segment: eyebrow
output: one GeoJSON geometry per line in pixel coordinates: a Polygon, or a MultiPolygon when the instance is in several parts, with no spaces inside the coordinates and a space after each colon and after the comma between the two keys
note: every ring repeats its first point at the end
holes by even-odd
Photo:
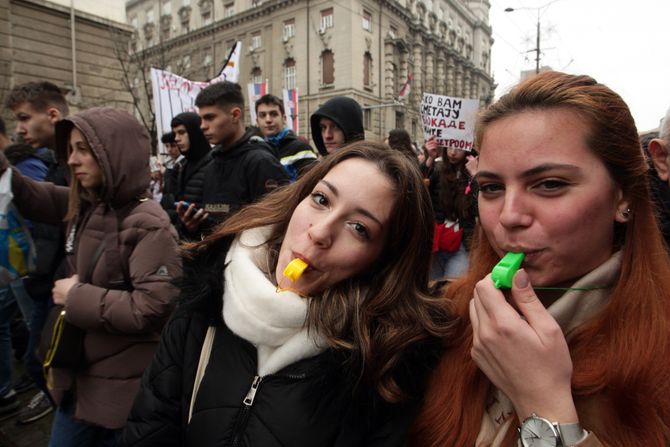
{"type": "MultiPolygon", "coordinates": [[[[369,211],[360,207],[356,207],[355,211],[366,216],[377,223],[380,227],[384,227],[383,223],[374,215],[369,211]]],[[[339,191],[336,186],[322,178],[319,182],[325,184],[332,192],[336,197],[339,197],[339,191]]]]}
{"type": "MultiPolygon", "coordinates": [[[[555,170],[578,171],[581,169],[574,165],[569,164],[551,163],[545,163],[522,172],[520,177],[531,177],[548,171],[555,170]]],[[[499,174],[489,171],[480,171],[474,176],[475,180],[477,180],[481,177],[492,178],[500,178],[499,174]]]]}

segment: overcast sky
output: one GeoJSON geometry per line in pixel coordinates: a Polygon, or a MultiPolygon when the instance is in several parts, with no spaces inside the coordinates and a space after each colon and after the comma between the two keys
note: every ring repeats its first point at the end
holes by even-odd
{"type": "Polygon", "coordinates": [[[639,131],[656,128],[670,105],[670,0],[638,0],[634,2],[619,0],[555,0],[547,7],[548,0],[491,0],[490,18],[495,42],[492,51],[492,72],[497,84],[496,98],[518,82],[520,70],[535,69],[535,51],[527,52],[535,49],[537,10],[532,8],[540,7],[542,65],[549,65],[554,69],[576,74],[588,74],[620,94],[630,107],[639,131]],[[503,12],[506,7],[516,8],[514,12],[503,12]]]}

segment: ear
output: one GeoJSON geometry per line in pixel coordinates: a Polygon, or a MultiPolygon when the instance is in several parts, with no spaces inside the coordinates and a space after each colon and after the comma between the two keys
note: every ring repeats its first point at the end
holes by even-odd
{"type": "Polygon", "coordinates": [[[648,150],[652,161],[660,179],[666,182],[668,182],[670,178],[670,165],[668,149],[665,142],[661,139],[655,138],[650,141],[648,145],[648,150]]]}
{"type": "Polygon", "coordinates": [[[620,188],[618,188],[617,193],[617,201],[616,212],[614,218],[615,221],[621,223],[626,223],[630,219],[631,215],[630,205],[630,201],[624,194],[620,188]]]}
{"type": "Polygon", "coordinates": [[[53,107],[49,107],[46,111],[47,114],[51,123],[54,124],[58,121],[62,120],[63,118],[62,113],[57,108],[53,107]]]}
{"type": "Polygon", "coordinates": [[[232,107],[230,111],[231,114],[233,119],[233,123],[237,124],[236,123],[241,119],[242,113],[241,109],[238,107],[232,107]]]}

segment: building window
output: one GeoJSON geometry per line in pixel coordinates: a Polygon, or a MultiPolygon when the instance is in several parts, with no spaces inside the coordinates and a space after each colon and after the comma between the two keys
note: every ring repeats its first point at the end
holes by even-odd
{"type": "Polygon", "coordinates": [[[155,20],[154,11],[153,7],[146,9],[146,22],[149,23],[153,23],[155,20]]]}
{"type": "Polygon", "coordinates": [[[251,77],[251,82],[255,84],[259,84],[263,82],[262,75],[262,71],[260,67],[256,67],[252,70],[251,77]]]}
{"type": "Polygon", "coordinates": [[[320,29],[323,30],[330,28],[334,26],[333,13],[333,8],[329,8],[321,11],[321,16],[320,29]]]}
{"type": "Polygon", "coordinates": [[[321,54],[322,78],[322,85],[329,85],[334,83],[334,53],[330,50],[324,50],[321,54]]]}
{"type": "Polygon", "coordinates": [[[212,61],[211,48],[209,48],[205,50],[206,53],[203,59],[203,67],[208,67],[212,65],[212,61]]]}
{"type": "Polygon", "coordinates": [[[404,128],[404,114],[401,112],[395,112],[395,128],[404,128]]]}
{"type": "Polygon", "coordinates": [[[283,35],[284,39],[288,39],[295,36],[295,20],[293,19],[289,19],[284,22],[283,27],[283,35]]]}
{"type": "Polygon", "coordinates": [[[372,32],[372,15],[368,11],[364,11],[363,13],[362,22],[362,28],[367,31],[372,32]]]}
{"type": "Polygon", "coordinates": [[[390,27],[389,34],[389,38],[390,36],[393,40],[394,39],[398,37],[398,28],[392,25],[390,27]]]}
{"type": "Polygon", "coordinates": [[[224,18],[228,18],[234,15],[235,14],[234,3],[235,2],[231,2],[224,5],[224,18]]]}
{"type": "Polygon", "coordinates": [[[372,127],[372,110],[368,108],[367,104],[363,109],[363,114],[364,128],[367,129],[371,129],[372,127]]]}
{"type": "Polygon", "coordinates": [[[202,21],[203,25],[208,25],[212,23],[212,18],[211,11],[207,11],[202,13],[202,21]]]}
{"type": "Polygon", "coordinates": [[[172,11],[171,10],[171,0],[166,0],[168,1],[164,1],[162,5],[162,10],[161,14],[164,15],[171,15],[172,11]]]}
{"type": "Polygon", "coordinates": [[[136,16],[132,16],[130,20],[131,25],[136,31],[138,28],[138,20],[136,16]]]}
{"type": "Polygon", "coordinates": [[[190,0],[182,0],[182,6],[190,6],[191,2],[190,0]]]}
{"type": "Polygon", "coordinates": [[[296,88],[296,70],[295,61],[292,59],[287,59],[284,64],[284,88],[288,89],[292,89],[296,88]]]}
{"type": "Polygon", "coordinates": [[[367,51],[364,55],[363,76],[363,82],[364,86],[369,87],[371,86],[372,72],[372,55],[367,51]]]}
{"type": "Polygon", "coordinates": [[[260,6],[262,4],[262,0],[252,0],[251,3],[251,7],[254,8],[260,6]]]}
{"type": "Polygon", "coordinates": [[[261,47],[262,45],[262,40],[261,33],[262,32],[259,31],[252,33],[251,40],[251,48],[253,49],[257,49],[261,47]]]}

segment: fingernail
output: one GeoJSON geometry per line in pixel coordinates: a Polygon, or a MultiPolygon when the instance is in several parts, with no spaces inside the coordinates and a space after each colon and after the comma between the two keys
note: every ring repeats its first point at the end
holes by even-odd
{"type": "Polygon", "coordinates": [[[524,269],[519,269],[521,270],[518,270],[514,278],[514,283],[517,288],[522,289],[528,287],[529,283],[529,279],[527,274],[524,269]]]}

